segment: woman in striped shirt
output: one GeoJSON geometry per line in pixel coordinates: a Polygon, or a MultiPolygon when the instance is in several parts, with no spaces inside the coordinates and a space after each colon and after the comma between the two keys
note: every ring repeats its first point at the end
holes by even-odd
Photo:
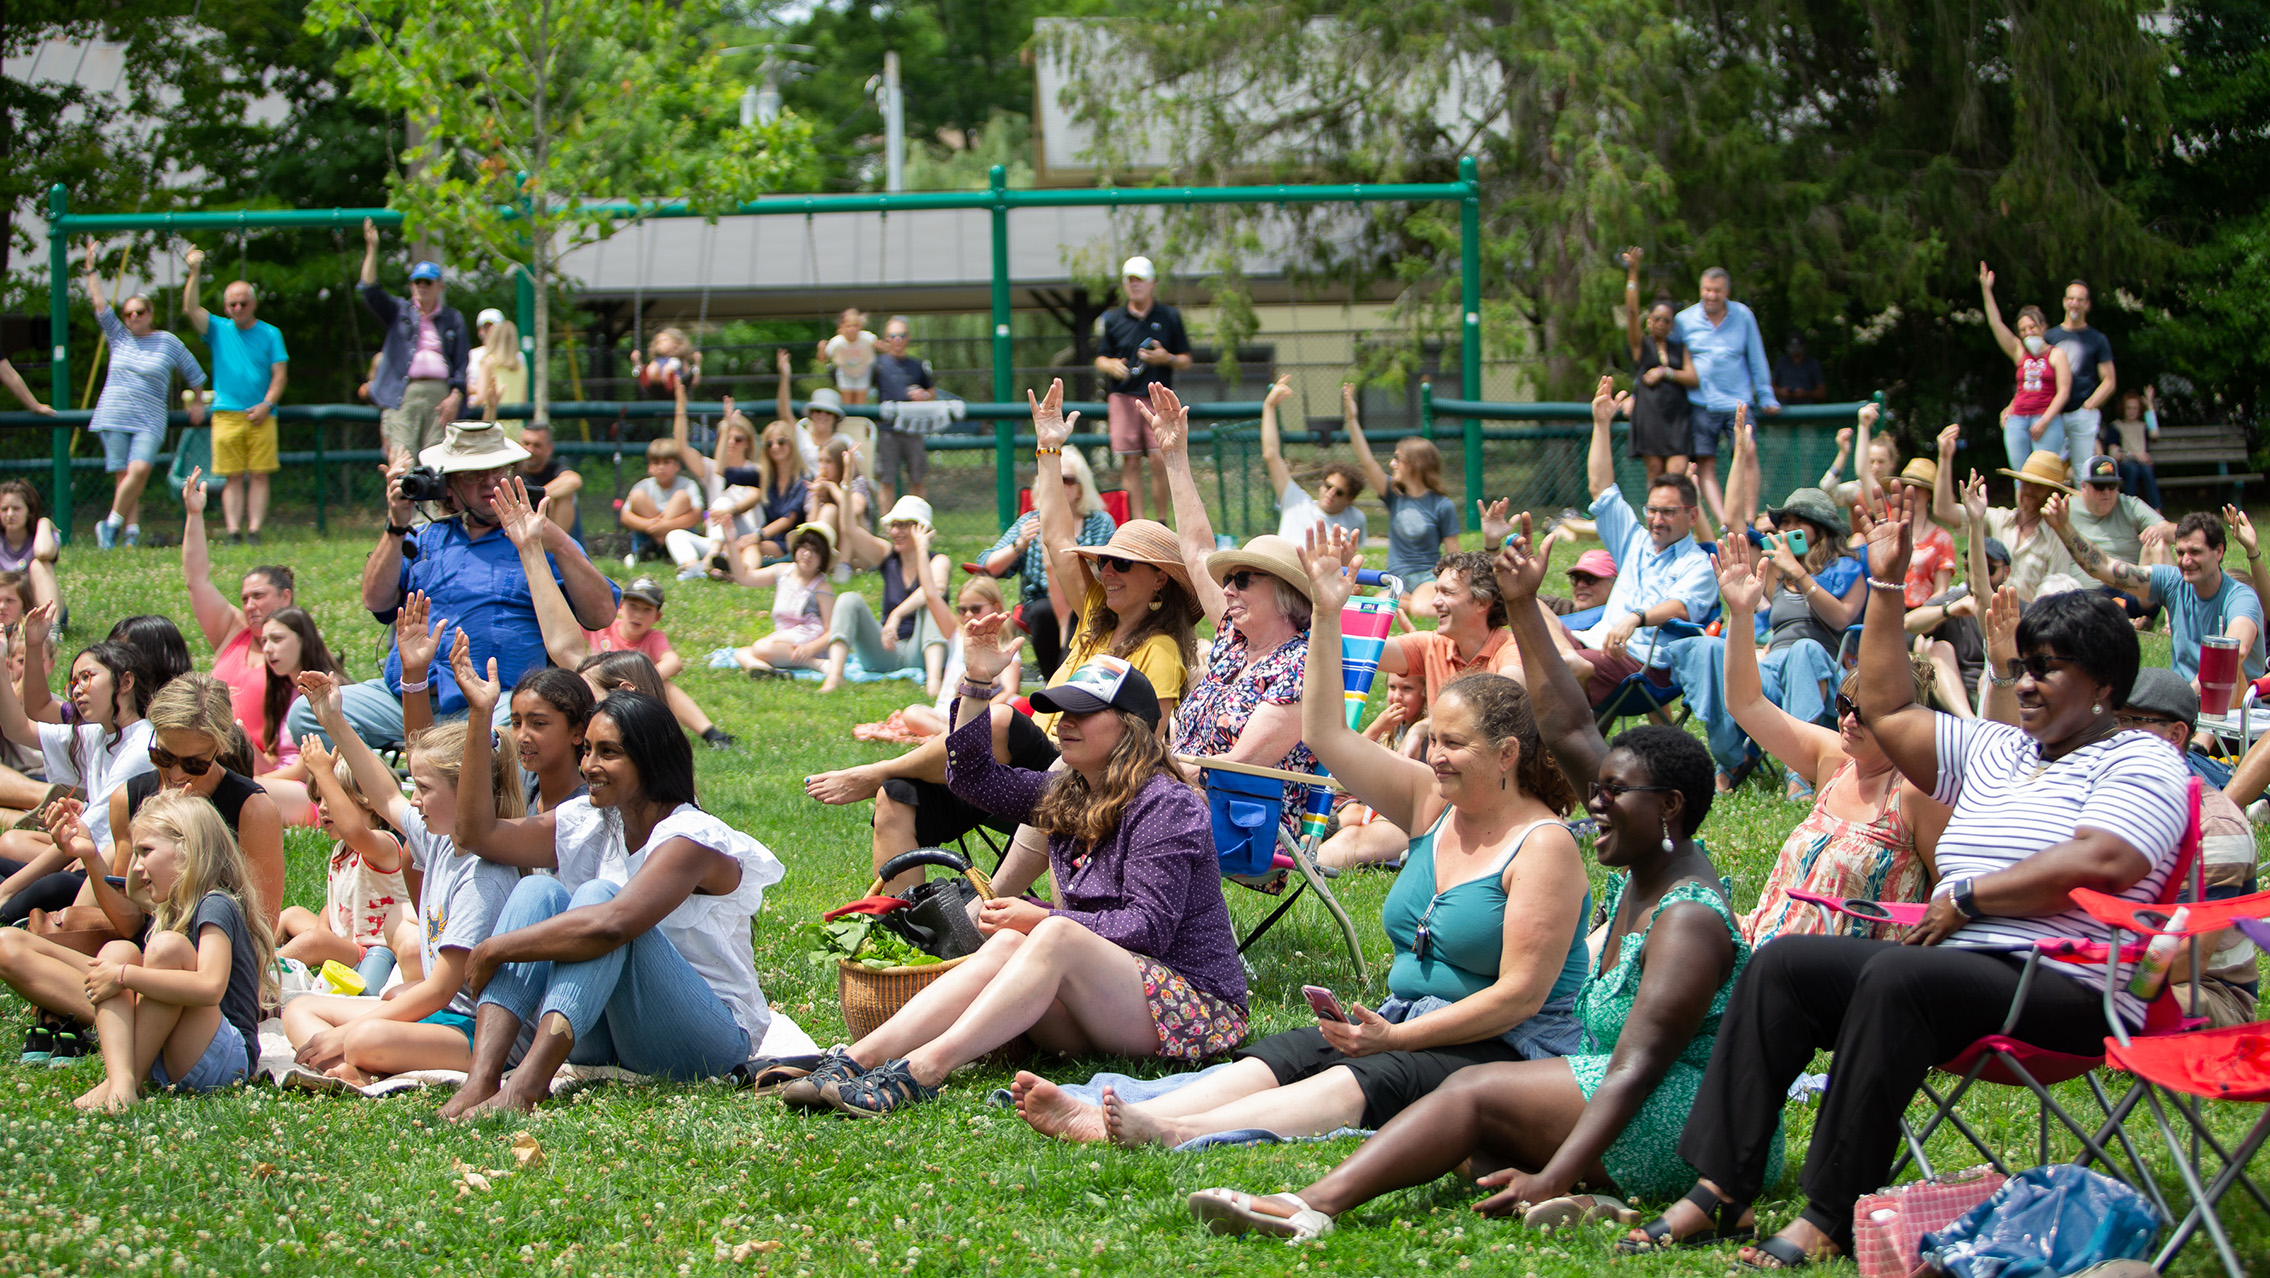
{"type": "MultiPolygon", "coordinates": [[[[117,477],[112,510],[96,527],[100,547],[112,548],[122,527],[129,545],[138,544],[138,504],[167,432],[172,376],[177,370],[191,390],[203,387],[207,378],[195,358],[175,334],[154,329],[154,309],[147,295],[128,296],[114,314],[104,295],[98,267],[99,246],[91,237],[85,244],[85,287],[109,348],[109,373],[89,424],[104,442],[107,471],[117,477]]],[[[188,409],[191,426],[203,424],[203,404],[193,398],[188,409]]]]}
{"type": "MultiPolygon", "coordinates": [[[[1894,940],[1787,935],[1760,949],[1734,992],[1679,1151],[1705,1178],[1661,1219],[1618,1244],[1627,1251],[1754,1235],[1748,1205],[1764,1188],[1765,1156],[1789,1086],[1823,1048],[1836,1057],[1800,1183],[1808,1206],[1777,1235],[1743,1250],[1754,1267],[1783,1268],[1849,1252],[1854,1201],[1885,1181],[1899,1143],[1899,1119],[1930,1068],[1995,1032],[2050,1050],[2088,1056],[2102,1050],[2102,967],[2045,962],[2013,1026],[2002,1028],[2032,943],[2053,937],[2107,940],[2106,930],[2072,905],[2069,892],[2081,886],[2139,901],[2158,900],[2188,822],[2188,773],[2179,757],[2148,734],[2120,731],[2113,714],[2127,699],[2141,663],[2137,636],[2116,603],[2083,591],[2038,599],[2018,624],[2019,659],[1996,679],[2015,683],[2020,725],[1942,715],[1916,702],[1898,600],[1912,548],[1910,503],[1893,494],[1888,512],[1859,522],[1868,535],[1869,590],[1893,601],[1868,613],[1860,649],[1860,715],[1896,769],[1953,810],[1936,851],[1941,878],[1923,921],[1894,940]]],[[[2113,1004],[2131,1026],[2142,1023],[2143,1003],[2120,989],[2113,1004]]]]}

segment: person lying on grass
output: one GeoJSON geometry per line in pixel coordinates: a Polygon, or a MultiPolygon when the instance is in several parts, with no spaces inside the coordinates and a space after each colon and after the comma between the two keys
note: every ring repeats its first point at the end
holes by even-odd
{"type": "MultiPolygon", "coordinates": [[[[85,995],[93,1006],[105,1077],[72,1102],[78,1109],[118,1111],[137,1103],[142,1080],[183,1092],[212,1091],[248,1078],[256,1058],[259,1006],[277,995],[272,970],[273,940],[266,913],[257,903],[249,867],[217,810],[201,797],[169,792],[144,803],[129,831],[137,860],[129,875],[144,878],[156,903],[146,948],[122,939],[105,944],[85,978],[85,995]]],[[[82,827],[71,832],[71,841],[86,837],[82,827]]]]}
{"type": "MultiPolygon", "coordinates": [[[[469,1078],[440,1111],[451,1120],[489,1111],[533,1111],[562,1064],[614,1064],[638,1073],[685,1081],[723,1075],[752,1058],[772,1018],[757,978],[750,928],[766,888],[782,879],[785,870],[769,849],[696,806],[692,749],[665,704],[641,693],[614,692],[600,702],[586,728],[584,772],[590,793],[532,817],[506,821],[492,815],[485,734],[472,734],[460,780],[457,837],[485,857],[525,866],[556,864],[560,874],[525,877],[513,891],[495,930],[468,958],[468,984],[480,997],[469,1078]],[[503,1075],[517,1045],[531,1028],[534,1040],[508,1081],[503,1075]]],[[[462,645],[455,671],[478,717],[500,692],[493,679],[477,676],[462,645]]]]}
{"type": "MultiPolygon", "coordinates": [[[[291,1079],[304,1085],[317,1074],[363,1087],[376,1077],[420,1069],[464,1069],[470,1064],[474,1001],[465,986],[468,952],[491,933],[518,877],[513,867],[481,858],[454,841],[462,768],[478,767],[486,778],[502,764],[488,752],[471,759],[465,743],[474,735],[486,741],[488,730],[470,731],[466,721],[422,729],[410,737],[407,762],[413,793],[404,798],[390,770],[355,733],[344,714],[335,679],[315,672],[301,676],[302,692],[364,795],[375,796],[377,815],[400,831],[418,882],[417,963],[404,956],[404,981],[381,998],[303,994],[283,1011],[284,1028],[304,1075],[291,1079]]],[[[494,784],[483,795],[502,815],[515,816],[521,811],[518,787],[494,784]]],[[[487,724],[486,710],[476,712],[471,722],[487,724]]]]}
{"type": "Polygon", "coordinates": [[[1401,757],[1345,726],[1339,625],[1362,558],[1346,528],[1319,525],[1305,550],[1314,624],[1301,701],[1301,732],[1324,767],[1356,796],[1418,835],[1382,911],[1394,952],[1388,999],[1376,1010],[1353,1004],[1348,1019],[1274,1035],[1243,1049],[1232,1067],[1148,1103],[1127,1105],[1106,1088],[1100,1109],[1074,1103],[1048,1080],[1020,1072],[1012,1089],[1021,1115],[1038,1130],[1070,1139],[1173,1145],[1214,1132],[1262,1127],[1288,1136],[1317,1135],[1347,1126],[1379,1127],[1470,1064],[1556,1057],[1577,1050],[1583,1038],[1571,1011],[1588,962],[1583,930],[1591,899],[1576,842],[1561,821],[1575,798],[1545,753],[1523,689],[1505,676],[1476,671],[1450,683],[1435,706],[1433,739],[1425,763],[1401,757]]]}
{"type": "Polygon", "coordinates": [[[966,671],[955,706],[956,729],[946,738],[952,791],[981,808],[1043,831],[1063,907],[1053,910],[1025,898],[997,898],[981,903],[977,923],[985,944],[921,991],[884,1024],[781,1091],[784,1103],[871,1118],[937,1096],[951,1071],[1024,1034],[1047,1051],[1196,1060],[1226,1052],[1245,1036],[1247,988],[1221,886],[1206,804],[1157,737],[1158,699],[1148,680],[1126,660],[1100,655],[1033,699],[1035,709],[1062,715],[1056,729],[1066,771],[1052,774],[1002,765],[993,755],[987,697],[1022,641],[1000,642],[1007,616],[992,614],[963,623],[966,671]]]}
{"type": "MultiPolygon", "coordinates": [[[[1693,837],[1713,804],[1713,765],[1706,746],[1683,730],[1652,725],[1622,733],[1611,746],[1592,738],[1605,753],[1588,783],[1587,811],[1600,826],[1594,850],[1603,867],[1622,874],[1611,880],[1608,937],[1598,965],[1577,995],[1575,1016],[1583,1028],[1583,1047],[1565,1058],[1503,1062],[1468,1068],[1398,1115],[1335,1170],[1297,1193],[1257,1196],[1229,1189],[1207,1189],[1189,1198],[1191,1212],[1217,1233],[1263,1232],[1302,1239],[1331,1231],[1336,1217],[1391,1190],[1424,1184],[1464,1165],[1491,1194],[1474,1206],[1483,1215],[1519,1214],[1534,1228],[1605,1218],[1638,1220],[1616,1195],[1666,1199],[1692,1181],[1674,1146],[1712,1048],[1717,1022],[1749,954],[1716,869],[1693,837]]],[[[1529,607],[1547,564],[1522,538],[1500,556],[1500,580],[1530,641],[1548,653],[1542,619],[1529,607]]],[[[1539,663],[1538,701],[1561,713],[1585,707],[1584,693],[1562,662],[1539,663]]],[[[1778,1164],[1781,1138],[1775,1130],[1771,1153],[1778,1164]]]]}

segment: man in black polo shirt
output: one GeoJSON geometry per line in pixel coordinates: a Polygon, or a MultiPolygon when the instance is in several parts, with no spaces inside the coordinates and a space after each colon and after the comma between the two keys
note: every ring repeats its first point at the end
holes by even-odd
{"type": "MultiPolygon", "coordinates": [[[[934,381],[927,361],[907,354],[911,326],[905,316],[894,316],[886,323],[872,376],[881,402],[924,402],[934,399],[934,381]]],[[[886,507],[896,500],[896,485],[902,457],[907,474],[906,494],[926,498],[926,450],[923,433],[896,428],[888,418],[877,423],[877,452],[875,481],[880,489],[880,501],[886,507]]]]}
{"type": "MultiPolygon", "coordinates": [[[[1157,455],[1158,447],[1143,413],[1152,384],[1172,387],[1173,372],[1192,367],[1189,342],[1178,310],[1157,301],[1155,270],[1149,258],[1136,255],[1126,260],[1121,277],[1126,303],[1105,312],[1098,322],[1099,345],[1094,367],[1105,376],[1111,447],[1120,460],[1122,485],[1128,494],[1131,518],[1145,518],[1144,457],[1157,455]]],[[[1149,490],[1162,520],[1171,508],[1163,460],[1151,468],[1149,490]]]]}

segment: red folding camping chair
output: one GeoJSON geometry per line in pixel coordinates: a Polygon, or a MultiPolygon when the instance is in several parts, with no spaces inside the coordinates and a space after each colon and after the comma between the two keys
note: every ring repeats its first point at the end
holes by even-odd
{"type": "MultiPolygon", "coordinates": [[[[2270,1200],[2244,1170],[2270,1137],[2270,1104],[2235,1149],[2226,1149],[2212,1131],[2198,1102],[2204,1100],[2264,1104],[2270,1101],[2270,1021],[2228,1028],[2132,1037],[2113,1011],[2109,993],[2104,1004],[2111,1035],[2105,1041],[2107,1064],[2130,1073],[2136,1080],[2120,1109],[2122,1117],[2141,1095],[2193,1203],[2152,1264],[2163,1270],[2200,1227],[2205,1228],[2231,1278],[2245,1275],[2215,1206],[2233,1185],[2242,1185],[2267,1214],[2270,1200]],[[2201,1180],[2201,1146],[2221,1160],[2222,1167],[2211,1182],[2201,1180]],[[2166,1113],[2172,1106],[2192,1132],[2188,1143],[2177,1134],[2166,1113]]],[[[2080,888],[2072,894],[2076,903],[2116,931],[2132,931],[2145,940],[2162,934],[2191,938],[2236,925],[2259,944],[2270,943],[2270,892],[2187,905],[2184,928],[2171,931],[2167,912],[2080,888]]],[[[2118,979],[2117,960],[2107,956],[2108,985],[2118,979]]],[[[2197,945],[2192,948],[2196,985],[2197,945]]]]}
{"type": "MultiPolygon", "coordinates": [[[[2164,1221],[2174,1217],[2121,1123],[2138,1098],[2135,1090],[2116,1103],[2093,1073],[2105,1057],[2054,1052],[2010,1037],[2043,960],[2076,964],[2139,960],[2143,944],[2120,946],[2069,938],[2038,943],[2027,951],[2026,962],[2001,1031],[1981,1038],[1935,1069],[1959,1080],[1943,1094],[1926,1079],[1920,1090],[1936,1107],[1920,1130],[1902,1119],[1906,1149],[1887,1178],[1894,1182],[1911,1159],[1927,1179],[1935,1175],[1924,1144],[1943,1124],[1954,1128],[1999,1172],[2014,1174],[1983,1136],[1955,1111],[1964,1096],[1976,1082],[2027,1088],[2038,1104],[2039,1164],[2050,1162],[2050,1121],[2055,1117],[2082,1145],[2081,1166],[2095,1161],[2151,1198],[2164,1221]],[[2049,1092],[2050,1085],[2076,1079],[2085,1081],[2105,1117],[2092,1131],[2067,1112],[2049,1092]],[[2105,1146],[2110,1139],[2127,1155],[2127,1176],[2105,1146]]],[[[2188,791],[2188,822],[2173,869],[2162,890],[2160,905],[2172,904],[2188,880],[2194,900],[2199,897],[2200,782],[2194,777],[2188,791]]],[[[1852,917],[1909,927],[1920,921],[1929,907],[1923,904],[1836,899],[1794,889],[1789,896],[1852,917]]],[[[2164,989],[2148,1006],[2144,1035],[2157,1036],[2188,1027],[2180,1011],[2164,989]]]]}

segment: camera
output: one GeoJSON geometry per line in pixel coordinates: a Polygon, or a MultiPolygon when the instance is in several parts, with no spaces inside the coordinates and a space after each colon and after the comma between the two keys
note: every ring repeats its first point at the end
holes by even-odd
{"type": "Polygon", "coordinates": [[[447,497],[448,490],[445,476],[433,467],[422,465],[411,468],[398,479],[396,490],[401,499],[413,503],[440,502],[447,497]]]}

